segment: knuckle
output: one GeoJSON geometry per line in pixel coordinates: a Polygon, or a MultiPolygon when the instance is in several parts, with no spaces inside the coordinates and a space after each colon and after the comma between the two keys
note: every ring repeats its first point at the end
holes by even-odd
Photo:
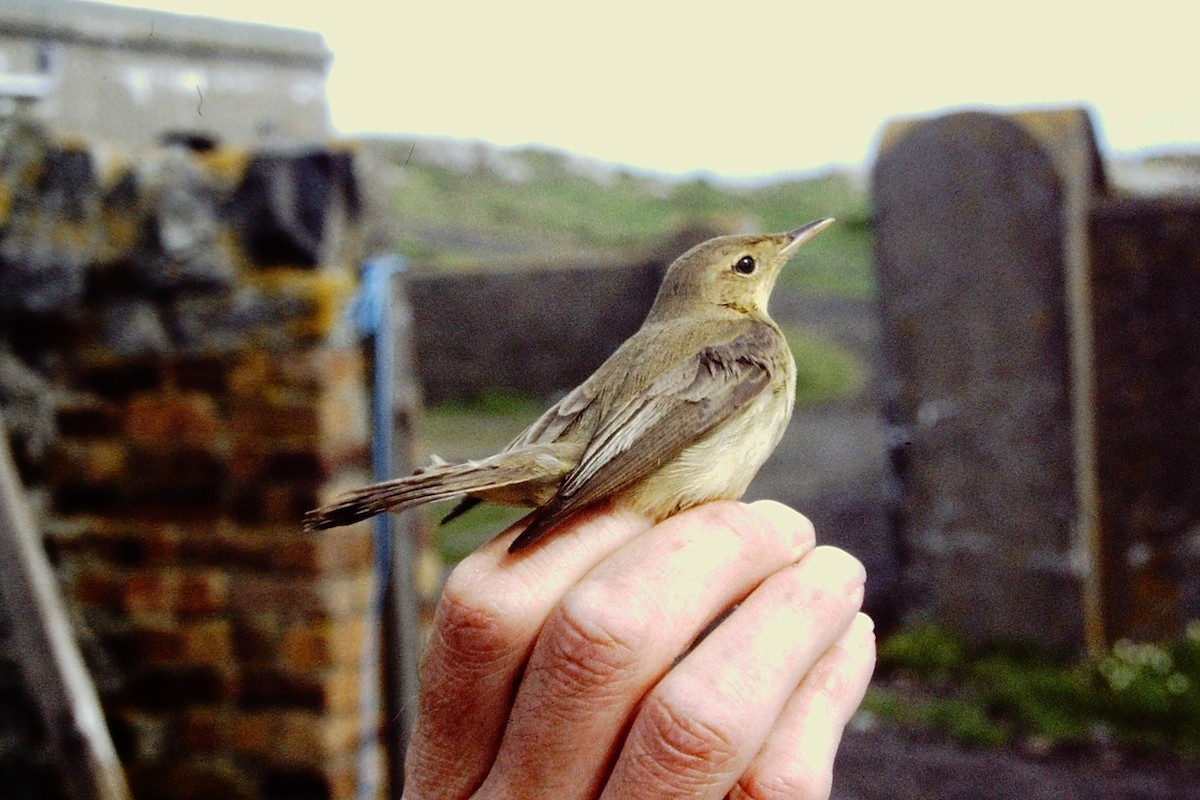
{"type": "Polygon", "coordinates": [[[703,504],[684,513],[693,515],[692,522],[706,529],[711,535],[716,534],[738,541],[748,557],[761,557],[763,552],[774,552],[782,548],[794,556],[811,551],[815,542],[815,529],[808,518],[781,504],[770,501],[758,501],[749,505],[734,501],[717,501],[703,504]]]}
{"type": "Polygon", "coordinates": [[[647,766],[659,773],[659,781],[665,785],[685,789],[700,789],[730,778],[739,755],[739,749],[730,730],[708,712],[717,704],[705,703],[693,693],[681,691],[657,691],[649,696],[643,710],[645,745],[649,757],[647,766]]]}
{"type": "MultiPolygon", "coordinates": [[[[852,677],[847,675],[840,665],[827,660],[823,659],[813,667],[807,678],[814,696],[829,704],[835,705],[848,695],[852,677]]],[[[833,648],[840,648],[836,643],[833,648]]]]}
{"type": "Polygon", "coordinates": [[[585,691],[593,694],[597,688],[612,687],[620,682],[619,678],[635,673],[650,632],[648,616],[636,607],[621,603],[603,588],[584,583],[566,595],[550,619],[542,636],[546,659],[544,663],[549,678],[559,683],[573,695],[585,691]]]}
{"type": "Polygon", "coordinates": [[[806,774],[792,773],[763,777],[750,773],[742,776],[729,794],[729,800],[828,800],[832,791],[832,775],[827,771],[823,771],[818,774],[806,774]]]}
{"type": "Polygon", "coordinates": [[[488,664],[509,654],[519,638],[513,628],[515,619],[492,601],[484,587],[474,581],[464,578],[456,570],[447,580],[435,613],[434,635],[450,656],[466,663],[488,664]]]}

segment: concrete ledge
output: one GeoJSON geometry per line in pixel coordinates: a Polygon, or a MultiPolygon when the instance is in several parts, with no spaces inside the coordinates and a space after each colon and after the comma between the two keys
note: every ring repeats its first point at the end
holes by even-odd
{"type": "Polygon", "coordinates": [[[116,6],[77,0],[7,0],[0,8],[0,35],[57,40],[144,50],[167,51],[185,55],[208,56],[220,53],[235,53],[271,61],[302,62],[326,66],[332,57],[320,33],[264,25],[116,6]]]}

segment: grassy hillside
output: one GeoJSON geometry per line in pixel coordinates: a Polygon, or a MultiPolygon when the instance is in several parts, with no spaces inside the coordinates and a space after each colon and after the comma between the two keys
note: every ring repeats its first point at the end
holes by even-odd
{"type": "Polygon", "coordinates": [[[476,146],[419,141],[377,140],[365,144],[390,173],[387,228],[395,246],[420,268],[453,269],[482,262],[562,261],[599,255],[631,256],[668,244],[681,227],[707,224],[735,230],[786,230],[823,216],[836,216],[840,222],[806,249],[804,269],[784,273],[791,284],[806,291],[861,298],[872,294],[871,243],[865,194],[851,177],[838,173],[752,186],[733,186],[701,178],[676,181],[583,161],[563,153],[534,149],[500,151],[483,144],[476,146]]]}

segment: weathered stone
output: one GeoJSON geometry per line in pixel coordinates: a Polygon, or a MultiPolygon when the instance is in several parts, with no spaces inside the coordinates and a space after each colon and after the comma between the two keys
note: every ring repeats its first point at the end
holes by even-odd
{"type": "Polygon", "coordinates": [[[243,288],[230,292],[182,292],[172,298],[166,305],[166,320],[171,339],[178,351],[190,355],[226,353],[239,349],[252,340],[264,347],[282,349],[295,342],[292,323],[308,314],[309,305],[301,298],[268,294],[249,288],[243,288]]]}
{"type": "Polygon", "coordinates": [[[55,411],[56,428],[61,435],[67,437],[100,437],[117,435],[122,427],[120,413],[121,409],[115,404],[106,402],[96,398],[76,395],[70,398],[66,398],[57,403],[55,411]]]}
{"type": "Polygon", "coordinates": [[[117,402],[125,401],[133,394],[161,387],[166,376],[166,366],[161,359],[150,357],[116,360],[105,358],[83,363],[74,379],[80,389],[94,393],[103,400],[117,402]]]}
{"type": "Polygon", "coordinates": [[[98,204],[98,195],[91,157],[87,152],[46,145],[38,161],[27,166],[27,174],[12,176],[16,181],[2,188],[12,204],[5,225],[0,231],[0,312],[69,316],[76,312],[83,298],[85,275],[100,239],[96,226],[90,224],[98,204]]]}
{"type": "Polygon", "coordinates": [[[214,398],[206,394],[191,392],[187,393],[146,393],[133,396],[127,405],[125,431],[128,441],[135,447],[147,451],[172,451],[182,447],[192,447],[211,451],[217,447],[216,439],[224,424],[214,398]]]}
{"type": "Polygon", "coordinates": [[[222,226],[222,198],[213,177],[202,170],[191,153],[181,148],[171,148],[161,152],[141,178],[144,205],[148,216],[142,226],[144,232],[131,264],[134,274],[150,289],[211,291],[231,288],[236,274],[231,243],[222,226]]]}
{"type": "Polygon", "coordinates": [[[1100,528],[1103,534],[1104,605],[1110,636],[1159,641],[1178,633],[1186,621],[1200,618],[1200,431],[1200,202],[1193,200],[1146,200],[1116,199],[1096,204],[1090,218],[1095,353],[1098,462],[1100,466],[1100,528]]]}
{"type": "Polygon", "coordinates": [[[100,343],[116,355],[124,357],[144,356],[169,353],[171,349],[171,344],[157,305],[145,299],[133,297],[116,297],[99,308],[97,324],[97,336],[100,343]]]}
{"type": "MultiPolygon", "coordinates": [[[[250,778],[243,767],[228,759],[214,759],[210,757],[202,759],[190,758],[169,763],[141,762],[145,765],[131,771],[130,782],[135,797],[146,800],[212,800],[217,797],[223,800],[254,800],[261,795],[256,789],[255,781],[250,778]]],[[[192,754],[189,747],[188,755],[192,754]]]]}
{"type": "Polygon", "coordinates": [[[177,667],[155,667],[141,670],[130,677],[125,686],[125,698],[132,706],[143,709],[160,710],[177,708],[181,698],[187,698],[188,703],[205,704],[217,702],[227,695],[229,681],[220,671],[208,666],[181,666],[177,667]]]}
{"type": "Polygon", "coordinates": [[[252,158],[235,193],[232,207],[236,224],[251,259],[259,266],[285,266],[310,268],[329,261],[328,254],[336,251],[341,214],[358,215],[360,200],[351,155],[323,150],[305,152],[258,155],[252,158]]]}
{"type": "Polygon", "coordinates": [[[1066,649],[1080,647],[1083,635],[1082,586],[1073,568],[1076,512],[1064,251],[1064,188],[1054,164],[1034,138],[1015,122],[992,115],[964,112],[913,126],[882,152],[873,175],[883,342],[890,360],[889,413],[902,444],[895,457],[903,487],[902,516],[907,593],[918,609],[977,638],[1017,638],[1066,649]]]}
{"type": "Polygon", "coordinates": [[[335,798],[350,797],[352,792],[337,792],[332,785],[331,775],[325,770],[304,766],[275,766],[267,770],[262,787],[263,800],[331,800],[335,798]]]}
{"type": "Polygon", "coordinates": [[[3,411],[5,424],[15,446],[32,458],[39,459],[48,449],[56,436],[56,423],[51,386],[41,375],[23,363],[21,359],[0,341],[0,407],[3,411]]]}

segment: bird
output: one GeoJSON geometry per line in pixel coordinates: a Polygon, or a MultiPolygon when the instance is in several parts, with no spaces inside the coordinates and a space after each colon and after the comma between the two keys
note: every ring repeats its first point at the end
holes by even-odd
{"type": "Polygon", "coordinates": [[[435,462],[409,475],[353,490],[329,504],[306,513],[303,525],[308,532],[351,524],[386,511],[398,512],[420,504],[462,496],[460,501],[442,521],[447,522],[484,501],[534,509],[508,549],[515,554],[540,540],[574,513],[605,500],[621,504],[657,522],[690,507],[712,500],[738,499],[779,442],[793,412],[797,367],[782,330],[769,314],[768,303],[779,273],[800,247],[835,221],[824,217],[785,233],[720,235],[692,247],[669,265],[643,324],[590,377],[555,403],[502,450],[491,456],[461,463],[435,462]]]}

